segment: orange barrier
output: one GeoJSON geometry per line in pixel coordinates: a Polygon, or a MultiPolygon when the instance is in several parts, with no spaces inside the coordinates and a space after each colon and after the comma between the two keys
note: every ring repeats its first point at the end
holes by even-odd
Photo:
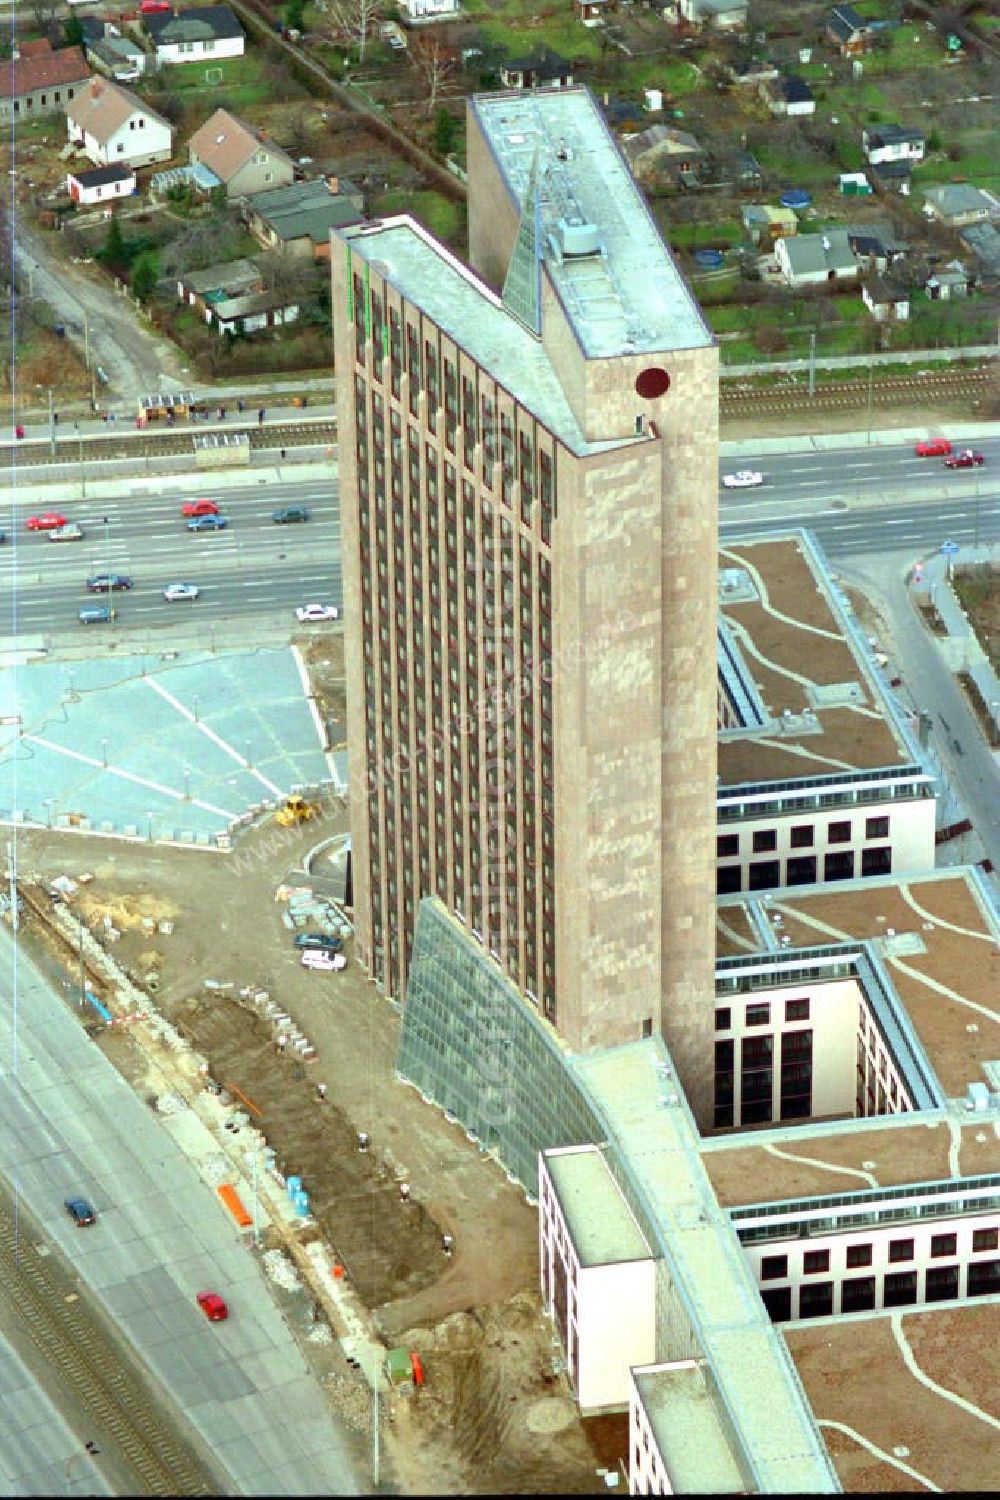
{"type": "Polygon", "coordinates": [[[228,1209],[240,1227],[248,1227],[252,1225],[252,1220],[235,1189],[226,1183],[217,1187],[217,1193],[221,1200],[228,1209]]]}
{"type": "Polygon", "coordinates": [[[239,1099],[253,1114],[260,1118],[263,1118],[263,1111],[250,1099],[233,1083],[227,1082],[225,1086],[229,1092],[239,1099]]]}

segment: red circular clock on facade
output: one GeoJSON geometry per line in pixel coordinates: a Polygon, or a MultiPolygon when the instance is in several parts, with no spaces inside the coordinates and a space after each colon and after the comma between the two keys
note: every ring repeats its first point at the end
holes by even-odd
{"type": "Polygon", "coordinates": [[[667,372],[659,367],[648,367],[640,372],[635,381],[635,390],[639,396],[648,399],[658,398],[666,394],[670,386],[670,378],[667,372]]]}

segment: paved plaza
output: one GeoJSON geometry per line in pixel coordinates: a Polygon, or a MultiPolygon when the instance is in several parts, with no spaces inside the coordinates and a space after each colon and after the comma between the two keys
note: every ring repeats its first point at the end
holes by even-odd
{"type": "Polygon", "coordinates": [[[94,832],[217,847],[240,821],[295,789],[340,780],[332,759],[324,752],[322,729],[298,653],[288,648],[243,652],[146,654],[122,658],[20,665],[0,671],[0,822],[75,828],[94,832]]]}

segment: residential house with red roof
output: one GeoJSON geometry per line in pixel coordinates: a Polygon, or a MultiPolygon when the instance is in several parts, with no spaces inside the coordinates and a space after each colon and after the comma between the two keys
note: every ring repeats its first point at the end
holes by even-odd
{"type": "Polygon", "coordinates": [[[0,62],[0,122],[9,122],[62,111],[92,75],[80,48],[76,46],[54,51],[46,38],[20,44],[17,57],[0,62]]]}

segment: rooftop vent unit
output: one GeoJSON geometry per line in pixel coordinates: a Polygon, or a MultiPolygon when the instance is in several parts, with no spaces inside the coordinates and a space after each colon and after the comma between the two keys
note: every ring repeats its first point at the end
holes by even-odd
{"type": "Polygon", "coordinates": [[[599,238],[597,226],[591,223],[561,219],[559,223],[559,236],[563,256],[567,259],[576,259],[597,255],[599,251],[599,238]]]}

